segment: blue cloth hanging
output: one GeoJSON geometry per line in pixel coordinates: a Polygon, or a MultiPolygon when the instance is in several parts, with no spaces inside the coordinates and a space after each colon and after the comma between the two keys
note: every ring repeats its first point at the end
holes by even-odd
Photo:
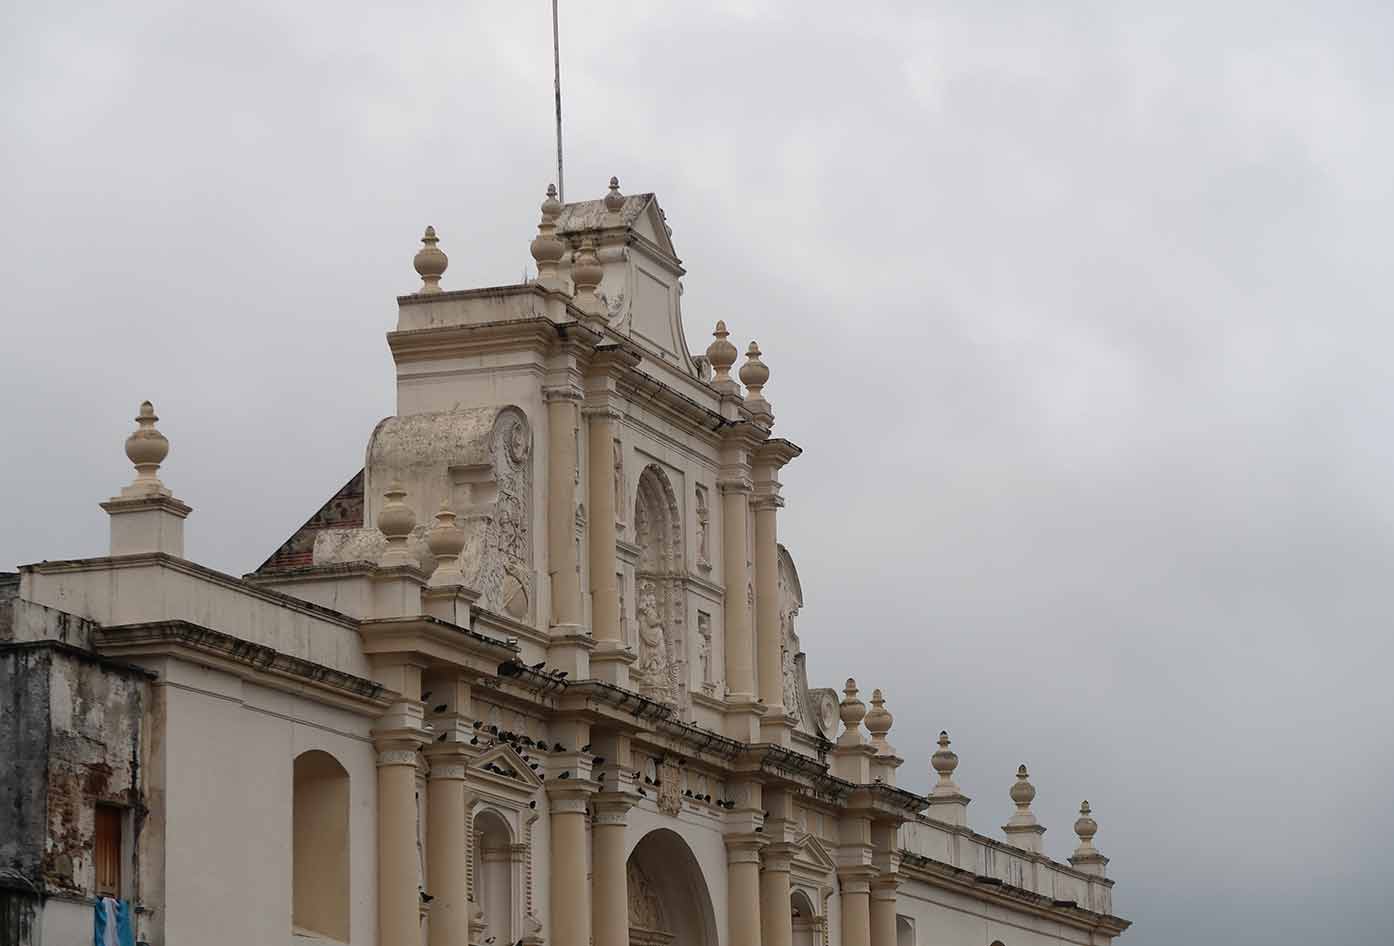
{"type": "Polygon", "coordinates": [[[126,901],[108,897],[101,897],[94,902],[94,946],[135,946],[132,925],[132,917],[130,908],[126,901]]]}

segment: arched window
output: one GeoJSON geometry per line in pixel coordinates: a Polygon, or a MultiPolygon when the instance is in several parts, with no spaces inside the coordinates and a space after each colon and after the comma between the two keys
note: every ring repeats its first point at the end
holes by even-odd
{"type": "Polygon", "coordinates": [[[476,854],[476,901],[481,906],[487,926],[486,937],[493,937],[498,946],[506,946],[517,941],[513,927],[513,855],[511,834],[508,825],[498,813],[485,809],[475,818],[476,854]]]}
{"type": "Polygon", "coordinates": [[[295,932],[348,942],[350,938],[349,898],[349,774],[334,757],[323,751],[304,752],[293,761],[293,903],[292,922],[295,932]]]}
{"type": "Polygon", "coordinates": [[[791,893],[791,909],[793,936],[793,946],[817,946],[821,942],[819,920],[812,901],[804,891],[796,889],[791,893]]]}

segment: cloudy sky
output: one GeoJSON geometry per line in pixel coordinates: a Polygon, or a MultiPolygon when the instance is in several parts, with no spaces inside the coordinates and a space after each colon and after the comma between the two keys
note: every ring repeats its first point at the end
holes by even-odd
{"type": "MultiPolygon", "coordinates": [[[[657,191],[688,269],[684,302],[688,338],[701,349],[716,318],[765,349],[778,431],[806,448],[787,472],[782,536],[797,556],[808,601],[800,625],[816,683],[886,688],[909,787],[925,788],[932,733],[952,732],[974,827],[998,835],[1016,764],[1030,765],[1049,854],[1066,857],[1078,801],[1093,802],[1130,944],[1390,944],[1394,766],[1391,606],[1394,553],[1394,294],[1388,285],[1394,156],[1394,15],[1387,4],[1184,3],[563,3],[568,195],[597,198],[613,173],[629,192],[657,191]]],[[[453,288],[518,281],[553,164],[549,11],[545,2],[320,3],[26,3],[7,5],[0,30],[0,393],[8,406],[0,491],[8,500],[0,563],[101,554],[107,525],[96,504],[129,479],[121,445],[139,400],[153,398],[174,448],[164,478],[191,505],[189,554],[234,574],[252,569],[359,465],[370,428],[394,407],[385,340],[424,224],[441,231],[453,288]]]]}

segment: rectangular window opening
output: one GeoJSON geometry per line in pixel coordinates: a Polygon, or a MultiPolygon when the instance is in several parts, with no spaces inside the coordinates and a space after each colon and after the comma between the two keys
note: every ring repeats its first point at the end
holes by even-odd
{"type": "Polygon", "coordinates": [[[95,808],[94,854],[95,870],[95,893],[99,896],[121,897],[121,878],[123,859],[123,829],[125,808],[116,805],[98,804],[95,808]]]}

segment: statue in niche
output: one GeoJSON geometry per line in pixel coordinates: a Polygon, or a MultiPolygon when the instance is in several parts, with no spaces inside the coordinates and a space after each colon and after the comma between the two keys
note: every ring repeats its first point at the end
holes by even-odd
{"type": "Polygon", "coordinates": [[[712,632],[710,615],[705,612],[698,612],[698,631],[701,641],[699,658],[702,672],[702,680],[701,684],[703,692],[709,695],[713,695],[715,691],[715,682],[712,675],[712,632]]]}
{"type": "Polygon", "coordinates": [[[798,643],[793,631],[793,619],[798,613],[797,609],[781,611],[780,618],[781,644],[782,652],[781,656],[783,679],[783,701],[785,715],[795,722],[801,719],[798,672],[796,662],[798,643]]]}
{"type": "Polygon", "coordinates": [[[699,485],[696,489],[698,535],[698,566],[708,572],[711,568],[711,562],[709,552],[709,533],[710,511],[706,489],[699,485]]]}
{"type": "Polygon", "coordinates": [[[641,682],[643,695],[665,702],[672,702],[674,691],[672,676],[673,666],[668,654],[667,637],[658,605],[654,587],[651,583],[645,585],[639,599],[638,619],[639,639],[639,659],[635,665],[634,674],[641,682]]]}

